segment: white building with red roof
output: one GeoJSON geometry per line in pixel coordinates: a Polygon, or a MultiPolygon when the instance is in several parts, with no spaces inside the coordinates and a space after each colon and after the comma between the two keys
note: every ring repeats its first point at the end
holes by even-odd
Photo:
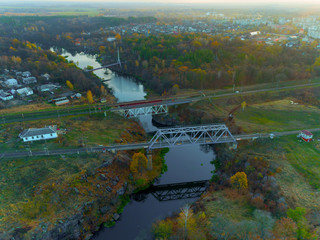
{"type": "Polygon", "coordinates": [[[299,133],[298,137],[299,137],[306,142],[308,142],[312,141],[313,135],[310,131],[306,130],[303,130],[299,133]]]}

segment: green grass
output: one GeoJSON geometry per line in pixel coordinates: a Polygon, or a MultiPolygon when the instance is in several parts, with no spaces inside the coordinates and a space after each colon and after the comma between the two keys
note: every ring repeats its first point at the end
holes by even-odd
{"type": "Polygon", "coordinates": [[[320,143],[317,141],[307,143],[303,141],[301,142],[298,141],[296,136],[289,136],[281,139],[280,144],[284,147],[285,151],[286,157],[289,162],[299,174],[303,176],[310,185],[314,188],[319,189],[320,187],[320,151],[318,147],[320,147],[320,143]]]}
{"type": "Polygon", "coordinates": [[[224,193],[219,191],[214,193],[208,197],[204,197],[205,201],[207,199],[214,198],[214,201],[208,201],[205,203],[207,216],[211,217],[215,216],[219,214],[224,216],[229,219],[235,220],[237,221],[248,220],[252,218],[252,213],[255,209],[253,207],[249,205],[244,196],[237,194],[235,195],[236,197],[232,199],[232,196],[226,197],[226,193],[231,191],[227,189],[224,193]]]}
{"type": "Polygon", "coordinates": [[[106,118],[100,113],[89,115],[82,115],[71,117],[66,117],[58,119],[52,119],[10,124],[2,124],[0,130],[0,152],[25,151],[31,149],[31,151],[43,151],[45,147],[49,150],[59,148],[76,148],[81,146],[92,147],[99,145],[107,145],[114,144],[121,139],[122,134],[126,132],[126,129],[132,127],[133,122],[125,119],[114,113],[110,112],[106,118]],[[45,141],[35,141],[31,143],[24,143],[18,136],[23,129],[32,128],[40,128],[49,125],[56,125],[61,129],[68,129],[67,133],[63,135],[61,133],[58,138],[45,141]]]}
{"type": "Polygon", "coordinates": [[[244,125],[248,128],[254,128],[251,130],[256,130],[263,129],[271,131],[279,131],[300,129],[309,128],[314,128],[319,127],[320,119],[320,114],[316,112],[306,111],[279,110],[273,109],[257,108],[253,107],[247,107],[244,111],[240,110],[236,113],[236,119],[240,120],[242,126],[244,125]]]}

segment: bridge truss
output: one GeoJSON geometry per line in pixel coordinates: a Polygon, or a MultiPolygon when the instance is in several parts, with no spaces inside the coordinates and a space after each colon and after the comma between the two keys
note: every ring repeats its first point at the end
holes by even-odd
{"type": "Polygon", "coordinates": [[[207,144],[225,143],[230,142],[236,143],[236,139],[234,138],[225,124],[221,124],[219,125],[206,125],[186,127],[167,128],[159,129],[150,141],[149,144],[149,149],[153,149],[169,147],[173,147],[181,145],[207,144]]]}
{"type": "Polygon", "coordinates": [[[161,104],[163,105],[158,105],[142,107],[126,109],[122,109],[118,110],[121,114],[122,115],[127,118],[132,118],[137,117],[143,115],[147,115],[151,114],[154,115],[168,113],[168,106],[165,104],[161,104]]]}
{"type": "Polygon", "coordinates": [[[209,184],[209,181],[205,180],[203,181],[185,182],[181,183],[177,183],[161,185],[151,186],[151,187],[147,189],[134,194],[133,198],[137,201],[141,201],[145,200],[148,194],[152,194],[158,201],[166,201],[184,199],[199,197],[200,197],[202,193],[206,190],[209,184]]]}

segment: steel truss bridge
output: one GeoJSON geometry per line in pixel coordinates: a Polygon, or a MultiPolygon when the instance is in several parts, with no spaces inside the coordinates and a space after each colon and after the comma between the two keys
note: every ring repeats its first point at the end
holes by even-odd
{"type": "Polygon", "coordinates": [[[170,100],[157,100],[155,101],[145,101],[133,103],[125,103],[119,104],[119,106],[115,108],[112,108],[111,111],[118,112],[123,116],[127,118],[132,118],[137,117],[143,115],[148,115],[150,114],[154,115],[168,113],[168,106],[170,106],[189,103],[193,101],[189,100],[176,100],[178,101],[170,100]]]}
{"type": "Polygon", "coordinates": [[[134,200],[139,201],[143,201],[149,195],[147,194],[151,194],[159,201],[166,201],[184,199],[199,197],[200,197],[202,193],[206,190],[209,184],[209,180],[205,180],[201,181],[188,182],[158,185],[154,186],[154,185],[150,186],[148,189],[141,191],[137,193],[132,196],[134,200]]]}
{"type": "Polygon", "coordinates": [[[69,154],[75,154],[97,152],[129,150],[140,149],[144,148],[148,150],[170,147],[176,147],[184,145],[208,144],[229,143],[233,143],[236,148],[236,140],[255,139],[259,137],[255,134],[251,135],[241,135],[233,136],[225,124],[220,124],[218,125],[204,125],[184,127],[166,128],[160,128],[149,142],[121,144],[106,146],[88,147],[84,148],[66,149],[61,148],[57,149],[46,149],[42,151],[25,151],[6,152],[0,153],[0,159],[5,158],[12,158],[32,156],[37,156],[69,154]]]}
{"type": "Polygon", "coordinates": [[[236,144],[236,140],[230,132],[225,124],[221,124],[217,125],[205,125],[185,127],[165,128],[159,129],[150,141],[148,149],[156,149],[160,148],[173,147],[181,145],[209,144],[225,143],[230,142],[236,144]]]}
{"type": "Polygon", "coordinates": [[[168,105],[163,105],[164,104],[160,105],[150,106],[135,108],[118,110],[118,112],[122,115],[127,118],[131,118],[136,117],[143,115],[147,115],[151,114],[154,115],[168,113],[168,105]]]}

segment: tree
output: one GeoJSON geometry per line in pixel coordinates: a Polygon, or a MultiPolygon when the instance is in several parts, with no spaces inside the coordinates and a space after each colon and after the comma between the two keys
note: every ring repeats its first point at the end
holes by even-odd
{"type": "Polygon", "coordinates": [[[68,80],[67,79],[66,84],[70,89],[71,90],[75,89],[74,88],[72,83],[68,80]]]}
{"type": "Polygon", "coordinates": [[[167,239],[172,235],[173,231],[173,223],[169,218],[168,220],[160,221],[159,223],[155,224],[153,224],[153,232],[155,239],[167,239]]]}
{"type": "Polygon", "coordinates": [[[247,176],[245,172],[237,172],[235,175],[231,176],[230,181],[231,185],[236,188],[240,191],[240,190],[244,190],[248,188],[248,183],[247,176]]]}
{"type": "Polygon", "coordinates": [[[194,216],[193,210],[191,209],[191,205],[187,204],[181,210],[178,221],[180,226],[182,226],[184,230],[183,231],[184,238],[185,240],[188,239],[188,234],[194,232],[196,227],[196,222],[194,216]]]}
{"type": "Polygon", "coordinates": [[[257,229],[259,234],[262,239],[265,239],[266,236],[269,231],[273,228],[275,221],[272,217],[270,212],[260,210],[256,209],[253,214],[255,219],[257,223],[257,229]]]}
{"type": "Polygon", "coordinates": [[[101,93],[101,96],[105,97],[107,93],[106,89],[105,89],[104,85],[101,85],[100,89],[101,93]]]}
{"type": "Polygon", "coordinates": [[[172,92],[174,95],[178,93],[179,91],[179,85],[178,84],[174,84],[172,88],[172,92]]]}
{"type": "Polygon", "coordinates": [[[100,46],[99,49],[100,54],[102,54],[106,53],[106,47],[104,46],[100,46]]]}
{"type": "Polygon", "coordinates": [[[92,104],[94,102],[91,90],[88,90],[87,93],[87,99],[90,104],[92,104]]]}
{"type": "Polygon", "coordinates": [[[244,110],[246,106],[246,102],[244,100],[241,104],[242,111],[243,110],[244,110]]]}
{"type": "Polygon", "coordinates": [[[313,233],[310,231],[308,223],[306,217],[305,218],[306,213],[306,209],[301,207],[296,207],[296,209],[288,209],[287,212],[287,216],[293,220],[296,224],[297,225],[296,236],[297,239],[309,239],[313,238],[313,233]]]}
{"type": "Polygon", "coordinates": [[[138,153],[134,153],[130,166],[130,170],[134,173],[139,173],[141,175],[143,171],[147,166],[148,159],[146,157],[143,153],[139,152],[138,153]]]}
{"type": "Polygon", "coordinates": [[[277,220],[275,224],[274,230],[274,234],[277,238],[285,240],[292,240],[296,239],[296,235],[297,227],[295,222],[290,218],[282,218],[278,220],[277,220]]]}
{"type": "Polygon", "coordinates": [[[120,34],[116,34],[115,37],[117,41],[120,41],[121,39],[121,35],[120,34]]]}

